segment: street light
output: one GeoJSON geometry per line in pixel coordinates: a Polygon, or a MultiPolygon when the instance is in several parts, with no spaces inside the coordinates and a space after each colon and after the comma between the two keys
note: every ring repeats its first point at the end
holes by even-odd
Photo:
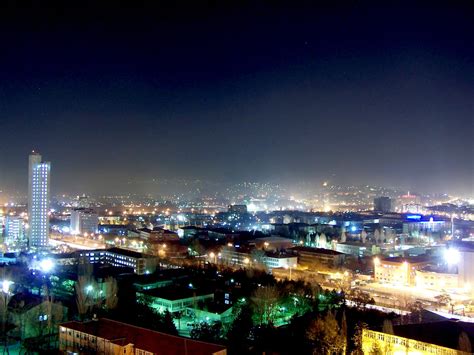
{"type": "Polygon", "coordinates": [[[2,334],[4,337],[4,352],[6,348],[8,340],[6,334],[7,336],[6,329],[6,324],[7,318],[8,306],[10,295],[10,287],[13,283],[12,281],[4,279],[1,283],[2,287],[2,291],[1,296],[3,302],[2,307],[2,334]]]}
{"type": "Polygon", "coordinates": [[[39,266],[41,271],[45,273],[49,273],[54,267],[54,262],[52,261],[53,260],[48,258],[46,259],[41,260],[39,266]]]}
{"type": "Polygon", "coordinates": [[[6,294],[9,294],[9,290],[10,286],[14,283],[12,281],[8,280],[3,280],[2,283],[2,292],[6,294]]]}

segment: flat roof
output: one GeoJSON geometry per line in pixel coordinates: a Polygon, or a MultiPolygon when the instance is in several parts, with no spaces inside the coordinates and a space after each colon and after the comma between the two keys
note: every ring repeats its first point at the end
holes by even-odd
{"type": "Polygon", "coordinates": [[[419,255],[417,256],[402,257],[400,256],[394,257],[390,257],[381,259],[382,262],[386,262],[403,263],[401,262],[416,263],[429,262],[434,258],[428,255],[419,255]]]}
{"type": "Polygon", "coordinates": [[[171,287],[166,287],[158,288],[147,290],[139,291],[140,293],[151,296],[157,297],[168,300],[172,300],[172,301],[176,300],[189,298],[194,297],[198,297],[200,296],[214,294],[212,291],[203,289],[196,289],[180,286],[176,287],[175,285],[171,287]]]}
{"type": "Polygon", "coordinates": [[[131,250],[114,247],[104,250],[107,252],[113,253],[130,257],[139,258],[146,258],[153,257],[153,256],[137,252],[131,250]]]}
{"type": "Polygon", "coordinates": [[[452,320],[447,320],[445,321],[432,322],[417,324],[413,324],[394,326],[394,331],[395,335],[428,343],[450,348],[453,349],[458,349],[458,344],[459,336],[463,331],[467,334],[472,344],[474,340],[474,323],[470,323],[452,320]]]}
{"type": "Polygon", "coordinates": [[[336,255],[344,255],[346,254],[331,249],[317,248],[301,246],[297,246],[290,249],[297,251],[298,252],[304,252],[316,254],[336,255]]]}
{"type": "Polygon", "coordinates": [[[136,348],[157,354],[189,354],[204,355],[213,354],[227,349],[224,346],[172,335],[104,318],[95,321],[81,322],[74,321],[61,324],[61,326],[109,340],[113,343],[123,346],[133,343],[136,348]]]}

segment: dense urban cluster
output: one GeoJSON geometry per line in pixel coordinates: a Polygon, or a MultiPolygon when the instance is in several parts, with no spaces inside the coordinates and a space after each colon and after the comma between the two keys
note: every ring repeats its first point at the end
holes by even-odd
{"type": "Polygon", "coordinates": [[[188,200],[176,195],[166,197],[110,196],[50,196],[51,165],[36,152],[29,156],[29,185],[27,198],[6,196],[0,215],[3,228],[0,303],[2,327],[1,337],[3,350],[11,352],[72,353],[120,353],[151,354],[155,353],[232,354],[254,353],[309,354],[334,354],[431,353],[454,354],[471,353],[474,336],[474,212],[472,202],[446,195],[430,196],[373,187],[338,187],[325,182],[313,190],[291,197],[283,187],[269,184],[245,183],[228,188],[225,193],[203,194],[188,200]]]}

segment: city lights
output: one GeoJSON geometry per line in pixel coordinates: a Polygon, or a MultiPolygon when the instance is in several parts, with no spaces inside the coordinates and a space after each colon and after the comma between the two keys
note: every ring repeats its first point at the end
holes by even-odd
{"type": "Polygon", "coordinates": [[[8,294],[10,290],[10,286],[14,283],[13,282],[9,280],[3,280],[2,283],[2,292],[6,294],[8,294]]]}
{"type": "Polygon", "coordinates": [[[52,271],[54,267],[54,263],[52,259],[48,258],[40,261],[39,266],[41,271],[45,273],[48,273],[52,271]]]}
{"type": "Polygon", "coordinates": [[[458,264],[461,258],[461,254],[460,254],[459,250],[452,248],[447,248],[444,253],[444,258],[447,263],[451,265],[455,265],[458,264]]]}

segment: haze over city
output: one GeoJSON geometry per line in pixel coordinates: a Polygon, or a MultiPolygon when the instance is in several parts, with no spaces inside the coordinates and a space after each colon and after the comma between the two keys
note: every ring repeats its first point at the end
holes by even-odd
{"type": "Polygon", "coordinates": [[[474,2],[394,2],[249,1],[95,2],[69,0],[58,5],[32,1],[22,6],[16,1],[0,5],[0,352],[4,354],[127,355],[317,355],[474,355],[474,2]]]}
{"type": "Polygon", "coordinates": [[[228,183],[251,181],[296,184],[302,181],[318,184],[328,180],[345,185],[373,184],[415,191],[452,193],[473,196],[473,95],[474,60],[472,3],[426,5],[419,3],[402,6],[355,4],[344,6],[319,6],[309,3],[292,6],[282,3],[266,6],[262,4],[193,6],[191,11],[172,6],[127,10],[103,6],[92,12],[81,6],[63,11],[60,16],[52,9],[4,9],[1,26],[3,47],[0,63],[4,69],[1,85],[1,116],[0,186],[4,191],[23,192],[26,185],[24,155],[35,149],[48,156],[54,167],[53,193],[116,193],[121,191],[145,193],[144,188],[134,182],[155,179],[197,179],[228,183]]]}

